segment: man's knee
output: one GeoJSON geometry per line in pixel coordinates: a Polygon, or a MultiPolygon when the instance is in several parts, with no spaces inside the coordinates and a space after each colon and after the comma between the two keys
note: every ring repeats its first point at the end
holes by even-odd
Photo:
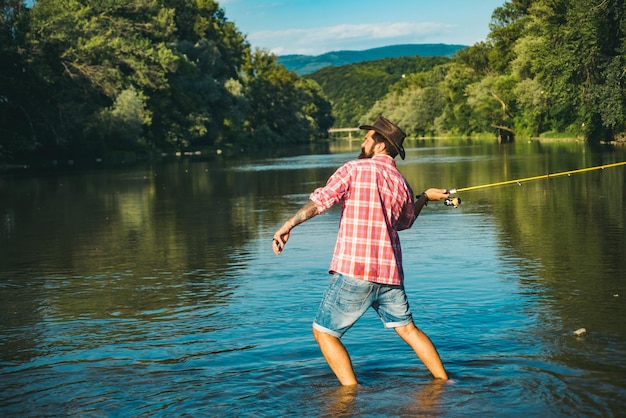
{"type": "Polygon", "coordinates": [[[404,339],[419,330],[414,324],[415,323],[411,322],[407,324],[399,327],[394,328],[394,329],[398,335],[404,339]]]}

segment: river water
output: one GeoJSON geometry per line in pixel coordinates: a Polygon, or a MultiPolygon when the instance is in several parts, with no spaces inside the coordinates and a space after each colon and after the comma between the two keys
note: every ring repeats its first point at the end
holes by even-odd
{"type": "MultiPolygon", "coordinates": [[[[323,359],[311,335],[311,322],[330,277],[327,273],[340,213],[336,208],[296,228],[284,252],[276,257],[271,250],[272,234],[336,168],[359,153],[357,141],[314,153],[238,159],[192,157],[124,168],[4,174],[0,179],[0,415],[7,417],[78,416],[442,416],[623,416],[626,409],[626,166],[459,193],[463,203],[456,209],[431,201],[410,230],[401,233],[405,262],[406,286],[415,321],[433,340],[453,380],[447,384],[431,381],[428,372],[392,330],[386,330],[371,310],[343,337],[361,384],[358,388],[341,388],[323,359]],[[583,327],[586,335],[573,335],[583,327]]],[[[417,193],[428,187],[459,188],[625,161],[624,147],[592,147],[576,142],[488,144],[463,140],[409,141],[406,160],[396,162],[417,193]]]]}

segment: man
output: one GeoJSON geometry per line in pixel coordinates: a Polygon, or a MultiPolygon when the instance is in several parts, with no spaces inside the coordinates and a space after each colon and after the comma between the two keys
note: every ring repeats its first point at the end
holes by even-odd
{"type": "Polygon", "coordinates": [[[428,337],[414,325],[403,285],[404,276],[398,231],[411,228],[422,206],[429,200],[440,200],[450,195],[446,190],[432,188],[423,193],[415,205],[412,191],[407,181],[397,169],[394,158],[399,154],[404,160],[405,152],[402,144],[406,135],[399,127],[380,115],[373,125],[359,126],[367,131],[359,159],[346,163],[331,176],[325,186],[317,189],[310,196],[309,201],[277,230],[273,238],[273,250],[277,255],[282,252],[294,227],[325,211],[338,202],[342,202],[342,212],[338,235],[329,271],[333,275],[333,281],[324,296],[313,324],[313,334],[326,360],[342,385],[357,385],[357,381],[348,352],[339,339],[364,313],[370,306],[374,308],[387,328],[392,328],[411,347],[435,378],[448,380],[447,374],[436,349],[428,337]]]}

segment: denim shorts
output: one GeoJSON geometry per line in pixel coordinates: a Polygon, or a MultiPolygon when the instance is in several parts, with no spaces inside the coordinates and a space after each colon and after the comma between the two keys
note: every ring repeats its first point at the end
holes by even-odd
{"type": "Polygon", "coordinates": [[[412,322],[412,317],[405,291],[403,286],[393,286],[370,282],[345,276],[335,272],[331,284],[324,294],[314,321],[313,326],[317,330],[340,338],[366,311],[370,306],[375,309],[386,328],[394,328],[403,326],[412,322]]]}

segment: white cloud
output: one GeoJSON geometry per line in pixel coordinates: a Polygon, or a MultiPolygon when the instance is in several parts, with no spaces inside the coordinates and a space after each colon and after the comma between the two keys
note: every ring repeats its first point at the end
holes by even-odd
{"type": "Polygon", "coordinates": [[[335,26],[304,29],[291,29],[275,31],[259,31],[248,34],[248,39],[252,46],[267,49],[266,45],[273,45],[271,51],[278,55],[298,53],[302,54],[315,55],[334,50],[359,49],[366,49],[379,46],[406,43],[450,42],[442,39],[451,34],[455,26],[450,24],[431,22],[397,22],[393,23],[361,24],[343,24],[335,26]]]}

